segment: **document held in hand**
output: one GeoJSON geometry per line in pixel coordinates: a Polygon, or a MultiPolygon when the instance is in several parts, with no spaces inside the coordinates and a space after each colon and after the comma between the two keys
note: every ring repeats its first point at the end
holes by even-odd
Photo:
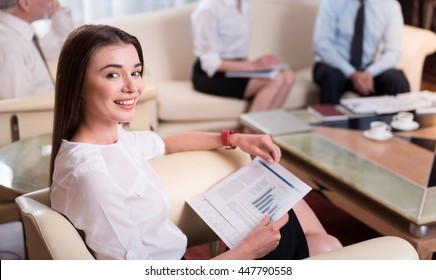
{"type": "Polygon", "coordinates": [[[186,201],[193,209],[223,241],[230,248],[234,248],[268,213],[271,217],[272,221],[276,221],[286,213],[301,199],[312,189],[278,163],[269,164],[258,157],[251,162],[223,180],[207,191],[196,196],[186,201]]]}

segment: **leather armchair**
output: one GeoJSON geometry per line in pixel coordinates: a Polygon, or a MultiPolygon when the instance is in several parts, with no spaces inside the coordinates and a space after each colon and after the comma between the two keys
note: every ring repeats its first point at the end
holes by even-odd
{"type": "MultiPolygon", "coordinates": [[[[204,191],[228,175],[247,163],[251,160],[248,155],[238,150],[220,150],[214,151],[189,152],[174,154],[155,159],[151,163],[161,178],[171,206],[169,215],[171,220],[188,236],[188,246],[209,243],[215,244],[218,238],[185,202],[187,198],[204,191]]],[[[23,220],[26,239],[27,252],[30,259],[94,259],[78,232],[66,218],[50,208],[49,188],[37,191],[20,196],[16,198],[23,220]]],[[[381,237],[336,250],[329,253],[313,257],[308,259],[418,259],[417,254],[413,247],[406,241],[397,237],[381,237]]],[[[212,251],[212,256],[217,253],[212,251]]]]}

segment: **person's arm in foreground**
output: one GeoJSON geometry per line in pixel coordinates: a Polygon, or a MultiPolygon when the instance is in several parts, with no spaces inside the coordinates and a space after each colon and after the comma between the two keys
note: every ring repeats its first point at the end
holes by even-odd
{"type": "MultiPolygon", "coordinates": [[[[217,149],[222,147],[221,137],[219,133],[199,132],[189,133],[177,134],[165,137],[164,140],[166,149],[165,153],[168,154],[185,151],[202,150],[210,150],[217,149]]],[[[253,156],[258,156],[270,163],[277,162],[280,160],[281,154],[280,148],[272,142],[271,137],[267,135],[253,134],[244,134],[236,133],[229,135],[229,141],[232,146],[238,147],[243,151],[253,156]]]]}
{"type": "MultiPolygon", "coordinates": [[[[270,223],[271,218],[268,214],[239,244],[232,249],[216,257],[215,259],[256,259],[265,255],[276,248],[280,240],[280,230],[289,220],[288,214],[286,214],[275,222],[270,223]]],[[[194,133],[178,134],[170,136],[164,138],[166,149],[166,154],[185,151],[200,150],[210,150],[222,148],[221,137],[219,133],[196,132],[194,133]]],[[[270,136],[266,135],[244,134],[235,133],[229,136],[230,145],[238,147],[242,150],[254,156],[259,156],[270,163],[279,161],[281,156],[280,148],[272,142],[270,136]]]]}

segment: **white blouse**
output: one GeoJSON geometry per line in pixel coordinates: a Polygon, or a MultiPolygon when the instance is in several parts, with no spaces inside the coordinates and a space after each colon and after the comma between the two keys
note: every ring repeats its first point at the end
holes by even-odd
{"type": "Polygon", "coordinates": [[[147,161],[154,157],[163,155],[165,150],[164,143],[158,135],[152,132],[126,131],[120,128],[118,142],[110,145],[100,145],[63,141],[55,161],[55,165],[51,195],[51,202],[52,208],[66,216],[76,228],[84,231],[87,245],[93,250],[97,259],[181,259],[185,252],[188,238],[167,218],[169,205],[160,181],[157,175],[147,161]]]}
{"type": "Polygon", "coordinates": [[[236,0],[201,0],[191,16],[191,20],[193,36],[194,53],[200,60],[202,68],[210,77],[214,75],[220,66],[223,59],[244,59],[248,57],[250,34],[249,2],[246,0],[241,0],[241,12],[237,11],[236,0]]]}

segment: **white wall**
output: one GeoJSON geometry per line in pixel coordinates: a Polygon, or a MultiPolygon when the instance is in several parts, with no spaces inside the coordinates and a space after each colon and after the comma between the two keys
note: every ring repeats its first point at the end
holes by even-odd
{"type": "MultiPolygon", "coordinates": [[[[72,9],[73,16],[76,27],[84,23],[90,23],[106,18],[120,17],[121,16],[155,10],[180,6],[185,4],[200,1],[198,0],[59,0],[59,3],[72,9]]],[[[49,28],[50,20],[40,20],[33,23],[36,31],[41,34],[45,32],[49,28]]]]}

